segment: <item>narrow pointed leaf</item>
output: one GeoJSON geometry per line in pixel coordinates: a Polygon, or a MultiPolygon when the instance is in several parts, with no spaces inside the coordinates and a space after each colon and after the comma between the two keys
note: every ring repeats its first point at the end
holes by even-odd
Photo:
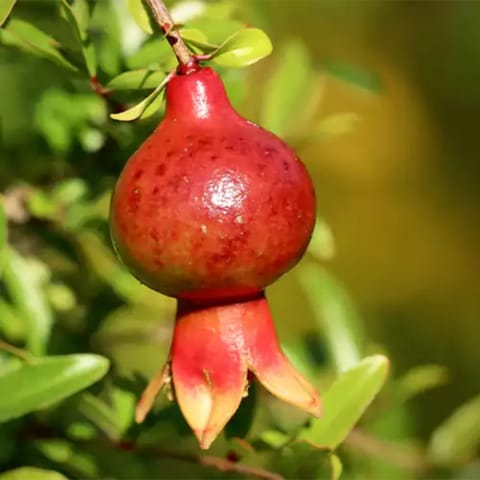
{"type": "Polygon", "coordinates": [[[445,366],[432,364],[428,364],[426,365],[420,365],[412,368],[392,385],[394,401],[399,402],[404,402],[419,394],[447,383],[449,375],[448,370],[445,366]]]}
{"type": "Polygon", "coordinates": [[[278,55],[279,59],[266,84],[260,116],[260,122],[263,127],[281,136],[286,136],[294,129],[301,128],[305,130],[304,124],[311,121],[317,102],[313,101],[314,97],[313,90],[319,83],[315,76],[312,61],[303,43],[294,39],[286,43],[278,55]]]}
{"type": "MultiPolygon", "coordinates": [[[[162,83],[155,88],[145,99],[133,107],[123,112],[115,114],[111,114],[110,117],[115,120],[124,121],[132,121],[137,119],[145,113],[147,109],[154,101],[160,94],[165,87],[169,80],[171,76],[167,76],[162,83]]],[[[156,108],[159,103],[155,103],[156,108]]]]}
{"type": "Polygon", "coordinates": [[[104,376],[108,370],[109,362],[106,358],[91,354],[77,354],[64,356],[42,358],[31,364],[24,364],[13,371],[9,371],[0,377],[0,391],[9,393],[0,397],[0,421],[4,421],[21,416],[30,412],[45,408],[87,387],[104,376]]]}
{"type": "Polygon", "coordinates": [[[32,279],[31,272],[25,259],[13,249],[9,249],[4,256],[4,272],[3,279],[7,290],[12,300],[28,327],[27,347],[33,354],[40,354],[44,353],[49,336],[53,320],[52,313],[40,284],[32,279]]]}
{"type": "Polygon", "coordinates": [[[179,31],[183,39],[189,47],[193,47],[194,50],[203,53],[210,53],[215,51],[220,46],[209,43],[207,37],[200,30],[194,29],[183,29],[179,31]]]}
{"type": "Polygon", "coordinates": [[[380,80],[375,73],[357,65],[353,64],[334,61],[336,62],[328,62],[326,66],[327,73],[331,76],[337,78],[355,86],[361,88],[374,92],[378,92],[381,88],[380,80]]]}
{"type": "Polygon", "coordinates": [[[254,28],[247,28],[232,35],[226,40],[220,46],[212,55],[211,60],[216,64],[228,67],[242,67],[250,65],[267,56],[272,52],[272,45],[270,39],[262,30],[254,28]]]}
{"type": "Polygon", "coordinates": [[[144,69],[138,69],[124,72],[114,78],[107,84],[107,88],[117,91],[122,90],[155,89],[166,77],[164,71],[144,69]]]}
{"type": "Polygon", "coordinates": [[[6,28],[1,31],[1,39],[2,43],[24,49],[42,57],[47,58],[64,67],[72,71],[78,71],[77,67],[68,61],[60,52],[58,42],[47,34],[30,23],[17,19],[11,19],[6,28]]]}
{"type": "Polygon", "coordinates": [[[0,0],[0,27],[3,25],[11,13],[17,1],[18,0],[0,0]]]}
{"type": "Polygon", "coordinates": [[[127,0],[127,7],[135,22],[143,31],[149,34],[153,34],[153,31],[147,9],[146,8],[142,0],[127,0]]]}
{"type": "Polygon", "coordinates": [[[359,364],[342,374],[333,384],[323,397],[324,407],[324,413],[321,419],[312,421],[311,426],[302,430],[298,438],[311,442],[322,447],[334,449],[343,441],[382,387],[387,377],[389,363],[387,358],[380,355],[364,358],[359,364]]]}
{"type": "Polygon", "coordinates": [[[92,42],[87,41],[83,46],[82,50],[84,57],[86,67],[90,77],[95,77],[97,73],[97,62],[95,46],[92,42]]]}
{"type": "Polygon", "coordinates": [[[362,356],[364,337],[361,321],[349,297],[340,284],[326,271],[317,264],[307,264],[298,272],[301,285],[313,310],[321,332],[325,338],[330,356],[338,371],[343,371],[357,364],[362,356]]]}
{"type": "Polygon", "coordinates": [[[106,434],[108,438],[117,439],[120,437],[120,428],[116,414],[112,406],[108,405],[105,401],[87,392],[81,395],[82,396],[78,406],[79,411],[102,431],[106,434]]]}
{"type": "Polygon", "coordinates": [[[462,463],[466,459],[473,458],[475,454],[480,446],[480,394],[461,406],[435,430],[430,441],[429,452],[434,461],[445,466],[453,465],[462,463]]]}
{"type": "Polygon", "coordinates": [[[81,44],[85,40],[86,36],[86,29],[80,26],[76,13],[70,4],[67,0],[61,0],[61,8],[66,18],[73,28],[78,40],[81,44]]]}

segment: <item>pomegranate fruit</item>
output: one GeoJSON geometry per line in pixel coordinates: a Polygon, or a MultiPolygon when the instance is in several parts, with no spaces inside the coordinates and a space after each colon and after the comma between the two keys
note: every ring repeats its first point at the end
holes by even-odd
{"type": "Polygon", "coordinates": [[[213,69],[199,66],[184,72],[178,71],[168,84],[166,91],[166,114],[154,132],[129,159],[116,184],[111,203],[111,232],[116,251],[124,263],[140,281],[155,290],[178,299],[176,322],[167,370],[146,390],[137,408],[137,420],[144,417],[159,389],[173,380],[173,390],[183,414],[197,436],[202,448],[207,448],[234,413],[247,389],[247,371],[251,370],[266,388],[281,398],[318,416],[320,412],[320,400],[314,389],[290,364],[280,349],[264,292],[265,288],[299,261],[307,247],[315,222],[315,195],[311,180],[305,168],[290,148],[276,136],[241,117],[231,106],[221,80],[213,69]]]}

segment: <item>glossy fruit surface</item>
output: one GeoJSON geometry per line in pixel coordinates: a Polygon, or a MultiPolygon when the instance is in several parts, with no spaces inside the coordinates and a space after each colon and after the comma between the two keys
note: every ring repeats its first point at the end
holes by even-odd
{"type": "Polygon", "coordinates": [[[276,136],[239,116],[230,105],[220,78],[211,68],[201,68],[187,75],[177,75],[168,83],[166,115],[155,131],[130,158],[119,179],[112,199],[111,218],[112,235],[117,252],[126,265],[139,280],[159,292],[176,297],[204,300],[247,297],[257,293],[295,265],[305,251],[314,225],[315,213],[315,195],[309,175],[292,150],[276,136]]]}

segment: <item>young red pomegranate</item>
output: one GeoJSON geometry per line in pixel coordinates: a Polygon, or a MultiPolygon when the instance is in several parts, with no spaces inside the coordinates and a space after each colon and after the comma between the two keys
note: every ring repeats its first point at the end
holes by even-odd
{"type": "Polygon", "coordinates": [[[300,260],[308,244],[315,222],[315,194],[309,175],[293,151],[276,136],[239,116],[229,102],[222,82],[213,69],[196,66],[187,73],[177,73],[167,85],[165,117],[153,133],[130,158],[119,178],[112,198],[111,213],[111,230],[116,251],[125,264],[139,280],[153,289],[178,299],[178,307],[169,363],[160,376],[148,387],[137,408],[137,419],[141,421],[149,409],[158,390],[172,380],[174,393],[184,416],[196,435],[202,448],[208,447],[235,412],[248,388],[247,371],[252,371],[264,386],[275,395],[317,416],[320,412],[320,399],[314,388],[294,369],[280,349],[263,289],[290,269],[300,260]]]}

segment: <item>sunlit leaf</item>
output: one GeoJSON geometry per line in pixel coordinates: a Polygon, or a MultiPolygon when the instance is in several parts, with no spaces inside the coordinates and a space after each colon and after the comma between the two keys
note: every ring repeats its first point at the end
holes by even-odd
{"type": "Polygon", "coordinates": [[[59,473],[52,470],[48,470],[35,467],[21,467],[16,469],[7,471],[0,475],[0,480],[63,480],[67,480],[67,477],[59,473]]]}
{"type": "Polygon", "coordinates": [[[429,447],[429,454],[434,461],[444,466],[458,464],[474,456],[480,446],[480,394],[459,407],[452,415],[434,430],[429,447]]]}
{"type": "Polygon", "coordinates": [[[127,7],[135,22],[142,30],[151,35],[153,32],[148,12],[142,0],[127,0],[127,7]]]}
{"type": "Polygon", "coordinates": [[[14,304],[28,326],[27,348],[34,354],[40,354],[44,353],[49,336],[53,320],[51,311],[39,280],[35,278],[29,265],[25,259],[13,249],[9,249],[4,258],[4,284],[14,304]]]}
{"type": "Polygon", "coordinates": [[[349,63],[336,61],[326,63],[326,70],[329,75],[344,81],[355,86],[368,90],[376,92],[380,90],[381,86],[379,78],[375,73],[357,65],[349,63]]]}
{"type": "Polygon", "coordinates": [[[0,0],[0,27],[3,25],[11,13],[14,7],[17,0],[0,0]]]}
{"type": "Polygon", "coordinates": [[[285,44],[279,55],[278,63],[271,73],[265,86],[262,107],[260,113],[260,124],[265,128],[281,136],[286,136],[293,130],[303,128],[304,123],[310,121],[317,103],[314,90],[319,83],[315,76],[312,62],[303,43],[294,39],[285,44]]]}
{"type": "Polygon", "coordinates": [[[170,80],[170,76],[166,76],[162,82],[142,101],[133,107],[127,110],[120,113],[114,113],[110,115],[111,119],[122,121],[132,121],[137,119],[141,117],[145,118],[145,115],[149,115],[153,113],[160,108],[161,103],[157,102],[153,103],[161,93],[166,86],[169,80],[170,80]],[[153,107],[146,111],[151,105],[153,107]]]}
{"type": "Polygon", "coordinates": [[[343,371],[357,364],[362,356],[364,341],[364,334],[362,324],[351,300],[340,284],[323,268],[315,264],[306,264],[298,272],[300,283],[312,308],[321,333],[324,337],[333,363],[339,371],[343,371]]]}
{"type": "Polygon", "coordinates": [[[150,89],[156,88],[164,79],[166,75],[163,71],[144,69],[139,69],[125,72],[115,77],[107,84],[107,88],[114,90],[127,90],[150,89]]]}
{"type": "Polygon", "coordinates": [[[379,355],[365,358],[356,366],[341,374],[323,396],[324,411],[321,419],[313,420],[310,427],[303,429],[298,438],[308,441],[320,446],[334,449],[343,441],[382,387],[387,377],[389,363],[386,357],[379,355]]]}
{"type": "Polygon", "coordinates": [[[154,115],[162,111],[165,105],[165,101],[164,92],[160,92],[160,94],[155,97],[149,104],[145,109],[139,118],[143,120],[144,119],[149,118],[154,115]]]}
{"type": "Polygon", "coordinates": [[[330,455],[330,460],[332,471],[331,480],[336,480],[340,479],[343,469],[343,467],[341,461],[337,455],[333,454],[330,455]]]}
{"type": "Polygon", "coordinates": [[[9,393],[0,397],[0,421],[4,421],[21,416],[27,413],[47,407],[87,387],[104,376],[109,368],[109,363],[106,358],[91,354],[77,354],[64,356],[40,358],[35,363],[24,364],[19,368],[0,376],[0,391],[9,393]]]}
{"type": "Polygon", "coordinates": [[[78,71],[77,67],[68,61],[59,51],[58,46],[58,42],[47,34],[33,25],[20,19],[11,19],[5,29],[1,30],[1,41],[7,45],[15,46],[49,59],[62,66],[72,71],[78,71]]]}
{"type": "Polygon", "coordinates": [[[224,41],[216,51],[212,54],[211,61],[217,64],[228,67],[243,67],[252,64],[269,55],[272,51],[272,45],[270,39],[262,30],[254,28],[247,28],[234,34],[224,41]]]}

